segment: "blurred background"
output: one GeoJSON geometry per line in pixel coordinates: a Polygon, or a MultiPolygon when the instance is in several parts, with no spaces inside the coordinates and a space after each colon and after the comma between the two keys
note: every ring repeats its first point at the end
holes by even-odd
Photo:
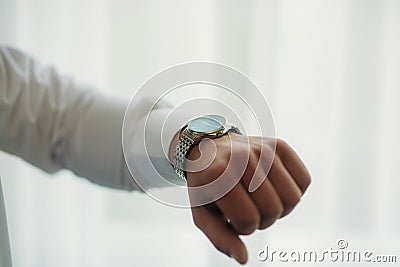
{"type": "MultiPolygon", "coordinates": [[[[320,251],[336,246],[337,239],[347,239],[350,249],[367,249],[377,254],[400,256],[399,239],[400,166],[398,153],[400,146],[400,1],[392,0],[282,0],[199,0],[130,0],[0,0],[0,43],[20,48],[45,63],[54,65],[62,72],[73,76],[79,81],[91,84],[118,97],[129,98],[142,82],[155,73],[171,65],[194,60],[213,61],[229,65],[248,75],[260,88],[268,99],[275,119],[277,136],[286,139],[299,153],[311,171],[313,182],[297,209],[268,229],[245,238],[250,258],[249,266],[275,266],[280,264],[260,262],[256,255],[267,245],[272,249],[298,250],[309,249],[320,251]]],[[[0,169],[8,217],[12,250],[15,266],[64,266],[238,266],[234,261],[219,253],[193,224],[189,211],[167,207],[144,195],[99,187],[66,171],[51,176],[10,155],[0,152],[0,169]]],[[[309,266],[298,262],[296,266],[309,266]]],[[[345,264],[331,263],[336,266],[345,264]]]]}

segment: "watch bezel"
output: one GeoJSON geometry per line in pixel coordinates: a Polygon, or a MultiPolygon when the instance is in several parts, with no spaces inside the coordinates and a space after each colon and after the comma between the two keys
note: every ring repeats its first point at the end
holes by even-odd
{"type": "Polygon", "coordinates": [[[208,135],[213,136],[219,133],[219,132],[223,132],[225,128],[226,120],[223,116],[217,115],[204,115],[206,116],[201,116],[193,119],[187,124],[186,129],[192,133],[193,135],[202,136],[206,136],[208,135]],[[197,120],[201,120],[199,119],[205,119],[212,120],[219,124],[220,126],[221,127],[208,131],[197,131],[192,129],[191,124],[197,120]]]}

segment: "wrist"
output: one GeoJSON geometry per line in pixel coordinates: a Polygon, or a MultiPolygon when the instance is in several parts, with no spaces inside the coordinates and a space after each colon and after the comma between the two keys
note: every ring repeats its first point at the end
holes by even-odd
{"type": "Polygon", "coordinates": [[[180,132],[176,133],[169,147],[169,160],[179,177],[186,181],[185,158],[187,159],[192,148],[204,138],[211,139],[219,138],[231,132],[240,133],[239,129],[236,127],[227,123],[225,118],[219,115],[208,115],[204,116],[198,117],[189,122],[180,132]]]}

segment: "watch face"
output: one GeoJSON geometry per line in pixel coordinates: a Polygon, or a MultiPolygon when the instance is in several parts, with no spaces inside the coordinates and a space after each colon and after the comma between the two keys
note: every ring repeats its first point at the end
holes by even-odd
{"type": "Polygon", "coordinates": [[[213,133],[221,130],[224,129],[225,119],[224,117],[217,115],[209,115],[197,118],[188,123],[188,129],[194,132],[199,133],[213,133]]]}

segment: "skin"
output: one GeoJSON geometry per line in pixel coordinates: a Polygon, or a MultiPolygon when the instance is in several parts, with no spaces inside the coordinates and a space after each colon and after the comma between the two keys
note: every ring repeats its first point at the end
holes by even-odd
{"type": "MultiPolygon", "coordinates": [[[[276,220],[289,214],[298,203],[311,182],[310,174],[298,155],[286,142],[280,139],[274,139],[259,137],[250,137],[231,133],[222,137],[210,140],[206,139],[201,142],[201,153],[198,144],[191,149],[188,156],[188,160],[197,160],[204,156],[215,154],[215,158],[206,169],[196,172],[187,172],[187,183],[190,188],[207,184],[217,179],[229,168],[229,160],[235,156],[240,159],[247,161],[247,166],[244,172],[237,172],[231,171],[227,174],[234,176],[236,172],[244,174],[237,178],[239,182],[229,192],[219,199],[209,204],[191,208],[194,223],[207,237],[218,250],[242,264],[247,263],[248,257],[246,248],[239,235],[249,235],[258,229],[263,230],[272,225],[276,220]],[[258,178],[263,180],[260,186],[253,192],[248,191],[250,180],[258,178]],[[262,155],[273,158],[271,168],[264,163],[266,158],[262,155]],[[275,154],[273,149],[276,142],[275,154]]],[[[171,144],[169,154],[171,160],[178,140],[177,135],[171,144]]],[[[189,189],[189,198],[193,198],[189,189]]]]}

